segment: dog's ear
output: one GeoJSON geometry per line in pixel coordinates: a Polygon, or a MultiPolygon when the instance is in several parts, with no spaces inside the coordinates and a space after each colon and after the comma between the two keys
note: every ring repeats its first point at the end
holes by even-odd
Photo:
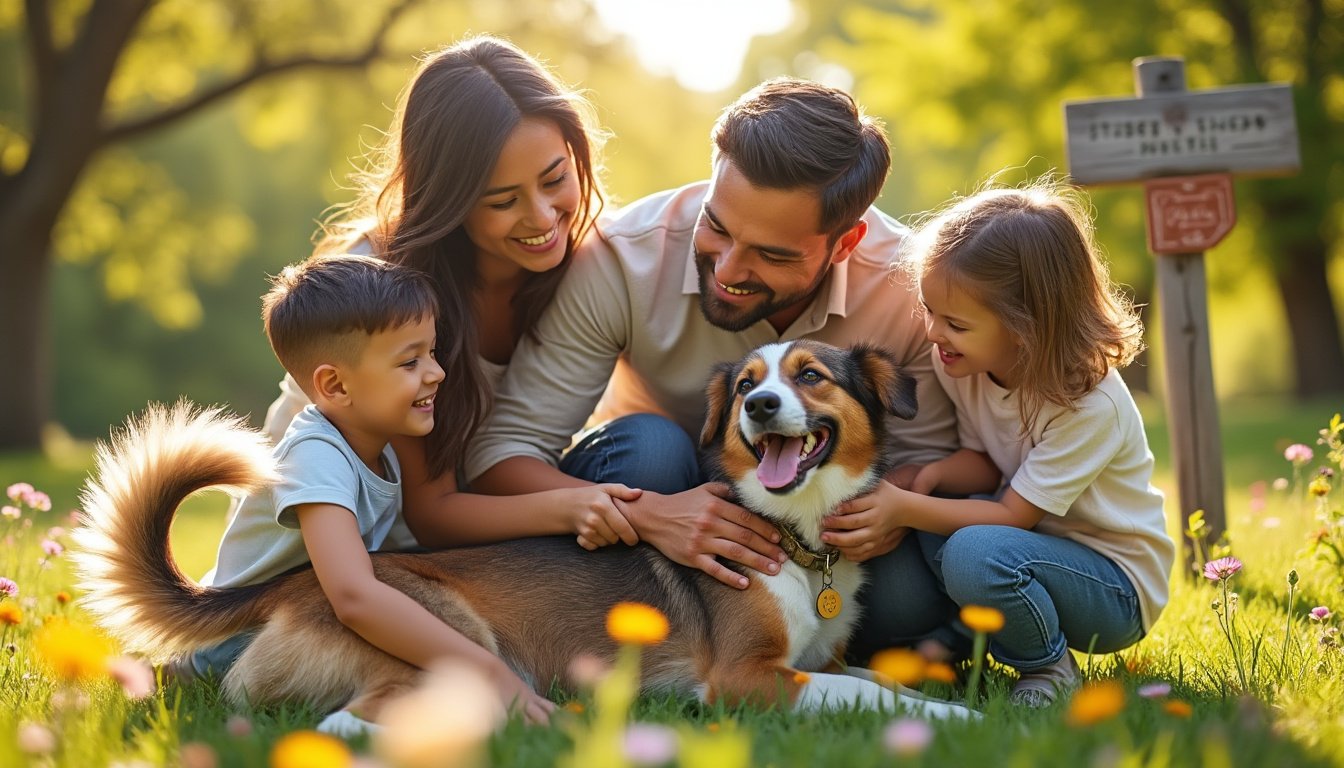
{"type": "Polygon", "coordinates": [[[707,411],[699,442],[702,449],[712,444],[724,431],[732,396],[731,387],[736,364],[724,362],[716,364],[712,369],[706,387],[707,411]]]}
{"type": "Polygon", "coordinates": [[[872,390],[885,410],[902,419],[909,420],[917,414],[916,380],[904,373],[896,357],[888,350],[870,345],[862,344],[851,348],[850,352],[863,375],[863,381],[872,390]]]}

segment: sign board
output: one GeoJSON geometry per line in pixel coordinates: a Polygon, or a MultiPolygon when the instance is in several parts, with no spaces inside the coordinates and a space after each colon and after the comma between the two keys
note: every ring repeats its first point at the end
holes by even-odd
{"type": "Polygon", "coordinates": [[[1231,175],[1225,174],[1211,174],[1198,176],[1168,177],[1145,182],[1149,250],[1156,254],[1191,254],[1206,251],[1218,243],[1231,231],[1236,221],[1235,201],[1231,175]]]}
{"type": "Polygon", "coordinates": [[[1218,173],[1285,174],[1300,169],[1299,145],[1291,89],[1287,83],[1228,87],[1208,90],[1155,93],[1139,97],[1072,101],[1064,103],[1066,140],[1069,174],[1078,185],[1140,180],[1160,176],[1218,173]]]}

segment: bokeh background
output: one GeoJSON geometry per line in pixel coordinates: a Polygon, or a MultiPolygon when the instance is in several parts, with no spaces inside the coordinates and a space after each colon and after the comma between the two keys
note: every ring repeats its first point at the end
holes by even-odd
{"type": "MultiPolygon", "coordinates": [[[[1283,80],[1294,85],[1304,170],[1289,178],[1238,180],[1239,226],[1207,259],[1216,389],[1225,404],[1336,397],[1344,388],[1338,298],[1344,288],[1339,245],[1344,188],[1344,0],[871,0],[228,0],[0,0],[0,449],[34,447],[39,436],[99,436],[150,400],[225,403],[259,422],[282,374],[261,333],[258,302],[268,275],[306,256],[324,209],[348,199],[346,179],[381,134],[420,54],[474,33],[502,34],[546,61],[563,80],[587,90],[610,137],[604,157],[611,206],[708,175],[710,126],[721,108],[761,79],[789,73],[848,88],[868,112],[885,120],[895,160],[879,207],[906,221],[995,175],[1010,183],[1066,168],[1061,104],[1064,100],[1133,95],[1131,59],[1147,55],[1183,55],[1190,89],[1283,80]]],[[[1134,389],[1161,397],[1161,352],[1139,185],[1092,190],[1099,234],[1117,278],[1144,304],[1153,349],[1126,373],[1134,389]]]]}

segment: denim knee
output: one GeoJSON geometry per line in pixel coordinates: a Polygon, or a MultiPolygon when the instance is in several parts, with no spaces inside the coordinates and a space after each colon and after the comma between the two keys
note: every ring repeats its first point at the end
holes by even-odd
{"type": "Polygon", "coordinates": [[[988,593],[1013,585],[1018,578],[1017,565],[1008,561],[1012,557],[1004,557],[1003,540],[1004,526],[977,525],[962,528],[946,538],[936,550],[934,564],[947,593],[958,605],[981,604],[990,597],[988,593]]]}
{"type": "Polygon", "coordinates": [[[592,430],[561,459],[560,469],[570,475],[594,482],[612,482],[664,494],[678,493],[700,484],[700,472],[695,447],[689,435],[679,426],[668,418],[653,414],[631,414],[608,422],[592,430]]]}

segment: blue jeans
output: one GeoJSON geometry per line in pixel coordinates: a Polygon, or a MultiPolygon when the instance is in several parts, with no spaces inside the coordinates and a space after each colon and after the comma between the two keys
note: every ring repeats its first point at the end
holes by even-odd
{"type": "Polygon", "coordinates": [[[594,428],[563,456],[559,464],[560,470],[574,477],[596,483],[622,483],[630,487],[665,494],[679,493],[701,484],[702,480],[694,443],[683,429],[669,419],[658,415],[641,413],[619,417],[594,428]]]}
{"type": "Polygon", "coordinates": [[[260,631],[260,629],[253,629],[238,633],[216,645],[204,647],[192,653],[188,658],[191,665],[197,676],[202,677],[213,676],[221,679],[233,665],[260,631]]]}
{"type": "Polygon", "coordinates": [[[1021,670],[1031,671],[1059,662],[1069,648],[1107,654],[1137,643],[1144,635],[1137,593],[1127,576],[1114,562],[1085,545],[1056,536],[1005,526],[982,525],[963,528],[949,537],[917,532],[917,542],[942,591],[958,606],[977,605],[998,609],[1005,617],[1004,629],[990,637],[989,649],[998,661],[1021,670]]]}

